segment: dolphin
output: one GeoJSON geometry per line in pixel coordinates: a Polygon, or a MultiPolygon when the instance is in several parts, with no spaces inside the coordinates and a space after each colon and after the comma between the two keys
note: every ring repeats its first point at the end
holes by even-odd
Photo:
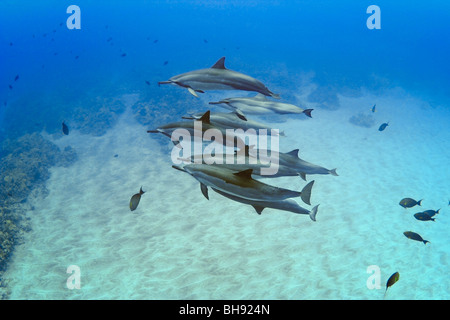
{"type": "Polygon", "coordinates": [[[306,116],[311,117],[311,113],[313,109],[303,109],[291,104],[272,101],[266,98],[265,95],[259,93],[253,97],[243,97],[229,98],[215,102],[209,102],[209,104],[214,105],[218,105],[225,108],[229,109],[233,111],[238,110],[245,114],[265,114],[273,112],[279,114],[299,114],[304,113],[306,116]]]}
{"type": "Polygon", "coordinates": [[[203,164],[219,166],[229,169],[235,172],[240,172],[249,169],[253,169],[252,174],[255,176],[267,178],[272,178],[290,176],[299,176],[305,179],[298,171],[289,167],[282,165],[277,165],[277,170],[275,174],[267,174],[263,175],[261,172],[261,168],[269,168],[271,164],[269,163],[263,163],[257,159],[248,157],[248,155],[242,155],[237,151],[233,154],[217,154],[211,155],[205,154],[197,155],[193,155],[189,158],[180,158],[178,159],[186,162],[197,163],[200,158],[203,164]]]}
{"type": "MultiPolygon", "coordinates": [[[[330,170],[320,166],[313,164],[302,159],[298,155],[299,149],[295,149],[286,153],[278,152],[278,154],[274,152],[266,153],[264,154],[270,154],[270,156],[263,160],[268,161],[274,157],[278,157],[278,161],[280,166],[286,166],[290,168],[295,169],[304,179],[306,174],[324,174],[322,175],[330,174],[335,176],[339,176],[338,175],[335,168],[330,170]]],[[[251,156],[255,157],[252,152],[250,147],[246,153],[251,156]]],[[[259,151],[261,155],[261,150],[259,150],[259,151]]]]}
{"type": "Polygon", "coordinates": [[[257,213],[260,215],[265,208],[270,208],[288,211],[299,214],[308,214],[312,221],[316,221],[316,216],[319,205],[314,206],[310,211],[298,205],[296,201],[292,199],[287,199],[279,201],[258,201],[250,200],[232,195],[213,188],[213,190],[223,196],[235,201],[253,206],[257,213]]]}
{"type": "Polygon", "coordinates": [[[197,92],[202,93],[207,90],[239,90],[259,92],[264,95],[279,99],[279,95],[272,92],[261,82],[247,75],[227,69],[224,64],[226,57],[222,57],[210,68],[192,71],[171,77],[168,81],[164,81],[158,82],[158,85],[165,84],[170,84],[177,85],[181,87],[187,88],[190,93],[197,97],[198,97],[197,92]]]}
{"type": "Polygon", "coordinates": [[[269,185],[256,180],[251,177],[253,170],[250,169],[239,172],[234,171],[223,167],[203,164],[189,164],[182,167],[173,165],[172,167],[176,169],[187,173],[194,177],[200,184],[201,190],[204,196],[209,199],[207,186],[231,195],[249,200],[264,201],[278,201],[300,196],[303,202],[310,205],[310,201],[311,191],[314,181],[312,181],[305,186],[301,192],[290,190],[269,185]]]}
{"type": "MultiPolygon", "coordinates": [[[[253,129],[257,130],[262,129],[266,129],[268,134],[271,132],[272,128],[265,124],[255,121],[248,119],[243,113],[229,112],[231,113],[214,112],[210,112],[210,123],[218,127],[234,129],[242,129],[244,130],[253,129]]],[[[199,120],[203,115],[203,113],[195,113],[188,116],[181,117],[184,119],[192,119],[199,120]]],[[[277,135],[284,136],[284,132],[281,132],[277,135]]]]}
{"type": "MultiPolygon", "coordinates": [[[[238,145],[244,142],[238,136],[226,134],[226,129],[212,125],[210,121],[210,112],[208,109],[198,120],[192,121],[181,121],[167,124],[161,126],[154,130],[147,130],[148,133],[161,133],[171,138],[174,131],[178,129],[183,129],[187,130],[188,135],[182,137],[188,139],[192,138],[196,134],[201,134],[196,132],[195,127],[195,121],[201,121],[202,137],[204,132],[210,129],[214,129],[219,130],[223,137],[222,141],[224,145],[234,145],[234,139],[237,139],[238,145]]],[[[175,145],[178,145],[179,141],[174,141],[175,145]]]]}

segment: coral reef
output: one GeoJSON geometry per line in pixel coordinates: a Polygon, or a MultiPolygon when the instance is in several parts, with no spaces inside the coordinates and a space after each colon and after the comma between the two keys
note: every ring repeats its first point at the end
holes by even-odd
{"type": "Polygon", "coordinates": [[[75,128],[77,128],[82,134],[90,134],[96,136],[100,136],[106,133],[107,130],[115,124],[120,114],[125,111],[126,107],[120,99],[114,98],[97,98],[92,101],[83,102],[81,106],[76,107],[72,121],[72,122],[76,124],[75,128]]]}
{"type": "Polygon", "coordinates": [[[8,295],[7,284],[3,280],[2,274],[6,269],[8,259],[12,252],[15,245],[19,243],[23,237],[23,233],[29,230],[28,220],[25,215],[27,209],[24,203],[32,190],[42,189],[45,194],[45,182],[50,176],[49,168],[53,166],[68,166],[77,159],[77,154],[73,148],[67,147],[62,151],[53,143],[45,139],[38,133],[31,133],[14,140],[8,139],[3,142],[1,146],[0,170],[0,290],[0,298],[4,298],[8,295]]]}
{"type": "Polygon", "coordinates": [[[359,114],[352,116],[349,120],[349,122],[355,125],[362,127],[370,128],[374,126],[375,124],[375,120],[373,116],[374,115],[363,114],[365,113],[359,113],[359,114]]]}

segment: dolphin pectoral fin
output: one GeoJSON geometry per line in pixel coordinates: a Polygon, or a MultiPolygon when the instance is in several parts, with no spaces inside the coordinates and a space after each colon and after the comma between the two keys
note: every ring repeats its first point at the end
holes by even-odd
{"type": "Polygon", "coordinates": [[[219,59],[211,68],[220,69],[226,69],[224,64],[225,60],[225,57],[223,57],[219,59]]]}
{"type": "Polygon", "coordinates": [[[209,102],[210,105],[220,104],[227,103],[224,101],[219,101],[215,102],[209,102]]]}
{"type": "Polygon", "coordinates": [[[312,118],[311,113],[313,110],[314,109],[305,109],[303,112],[305,115],[311,118],[312,118]]]}
{"type": "Polygon", "coordinates": [[[206,185],[202,183],[200,183],[200,186],[202,194],[206,197],[205,198],[209,200],[208,190],[206,185]]]}
{"type": "Polygon", "coordinates": [[[300,172],[299,175],[304,181],[308,181],[306,179],[306,173],[302,172],[300,172]]]}
{"type": "Polygon", "coordinates": [[[262,212],[265,208],[264,206],[252,205],[253,207],[260,216],[262,212]]]}
{"type": "Polygon", "coordinates": [[[239,109],[235,109],[235,113],[238,117],[239,118],[242,120],[247,121],[247,119],[243,112],[239,109]]]}
{"type": "Polygon", "coordinates": [[[147,133],[158,133],[161,131],[155,130],[147,130],[147,133]]]}
{"type": "Polygon", "coordinates": [[[313,185],[315,181],[313,180],[304,187],[301,192],[301,195],[300,195],[303,202],[309,205],[311,204],[310,202],[311,192],[313,185]]]}
{"type": "Polygon", "coordinates": [[[310,217],[312,221],[316,221],[316,216],[318,209],[319,205],[317,205],[313,207],[309,214],[310,217]]]}
{"type": "Polygon", "coordinates": [[[162,81],[158,82],[158,86],[160,86],[162,84],[171,84],[174,82],[169,80],[167,81],[162,81]]]}
{"type": "Polygon", "coordinates": [[[199,97],[195,91],[194,89],[193,91],[193,89],[189,87],[187,88],[189,92],[193,95],[198,98],[199,97]]]}

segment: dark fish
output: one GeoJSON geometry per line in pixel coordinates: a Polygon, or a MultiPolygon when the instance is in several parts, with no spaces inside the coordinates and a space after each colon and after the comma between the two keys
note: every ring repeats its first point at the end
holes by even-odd
{"type": "Polygon", "coordinates": [[[415,240],[417,241],[421,241],[425,244],[429,242],[430,241],[425,240],[418,234],[414,232],[410,231],[405,231],[403,234],[409,239],[415,240]]]}
{"type": "Polygon", "coordinates": [[[62,21],[59,25],[60,26],[64,25],[63,24],[62,21]]]}
{"type": "Polygon", "coordinates": [[[433,210],[427,210],[422,213],[426,214],[430,216],[431,217],[432,217],[437,214],[439,213],[440,209],[436,210],[437,211],[433,210]]]}
{"type": "Polygon", "coordinates": [[[13,88],[11,84],[7,85],[9,86],[9,89],[13,89],[13,88]]]}
{"type": "Polygon", "coordinates": [[[422,206],[421,205],[421,201],[423,200],[416,201],[413,199],[409,198],[405,198],[401,200],[399,204],[403,207],[406,208],[410,208],[415,206],[416,205],[422,206]]]}
{"type": "Polygon", "coordinates": [[[114,157],[117,158],[118,156],[118,154],[115,154],[114,157]]]}
{"type": "Polygon", "coordinates": [[[76,57],[75,55],[75,59],[78,59],[79,58],[78,54],[76,57]]]}
{"type": "Polygon", "coordinates": [[[399,274],[400,273],[396,272],[395,273],[391,275],[386,284],[386,289],[385,294],[386,296],[387,289],[397,282],[399,279],[399,274]]]}
{"type": "Polygon", "coordinates": [[[376,112],[376,104],[372,107],[372,111],[373,113],[376,112]]]}
{"type": "Polygon", "coordinates": [[[168,61],[166,61],[165,60],[164,65],[167,65],[168,63],[168,61]]]}
{"type": "Polygon", "coordinates": [[[148,85],[150,85],[150,82],[146,80],[145,83],[148,85]]]}
{"type": "Polygon", "coordinates": [[[419,212],[419,213],[414,214],[414,216],[417,220],[424,221],[435,221],[435,218],[433,218],[427,214],[423,212],[419,212]]]}
{"type": "Polygon", "coordinates": [[[208,43],[208,40],[204,39],[204,41],[203,39],[204,43],[208,43]]]}
{"type": "Polygon", "coordinates": [[[13,43],[11,41],[9,45],[12,46],[13,46],[13,43]]]}
{"type": "Polygon", "coordinates": [[[137,207],[140,201],[141,195],[145,193],[142,189],[142,187],[141,186],[139,193],[133,195],[130,201],[130,205],[129,203],[130,209],[132,211],[134,211],[137,207]]]}
{"type": "Polygon", "coordinates": [[[112,37],[110,37],[105,41],[110,42],[112,39],[112,37]]]}
{"type": "Polygon", "coordinates": [[[63,122],[62,123],[62,130],[64,134],[65,135],[69,135],[69,129],[67,125],[63,122]]]}
{"type": "Polygon", "coordinates": [[[126,55],[126,53],[124,53],[120,55],[122,56],[120,57],[125,57],[126,55]]]}
{"type": "Polygon", "coordinates": [[[15,79],[13,80],[16,81],[19,79],[19,75],[16,75],[15,79]]]}
{"type": "Polygon", "coordinates": [[[156,44],[158,41],[158,39],[157,39],[152,42],[156,44]]]}
{"type": "Polygon", "coordinates": [[[388,123],[383,123],[379,128],[378,130],[380,131],[384,131],[385,129],[388,125],[388,123]]]}

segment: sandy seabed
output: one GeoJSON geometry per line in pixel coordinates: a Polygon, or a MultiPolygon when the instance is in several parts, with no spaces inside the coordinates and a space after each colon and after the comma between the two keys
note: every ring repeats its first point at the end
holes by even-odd
{"type": "MultiPolygon", "coordinates": [[[[259,217],[252,207],[232,201],[210,191],[210,201],[201,194],[198,182],[188,175],[171,168],[170,149],[161,146],[134,118],[129,108],[114,127],[101,137],[95,137],[72,130],[69,136],[58,138],[42,134],[62,148],[69,145],[76,149],[79,160],[69,168],[54,167],[47,185],[50,194],[44,198],[35,197],[28,200],[34,210],[29,212],[32,228],[23,245],[17,247],[5,276],[9,281],[12,299],[383,299],[385,284],[389,276],[397,270],[401,278],[388,292],[386,299],[450,299],[449,252],[450,147],[449,110],[442,107],[431,108],[427,103],[407,96],[400,90],[376,97],[368,93],[361,97],[340,97],[341,108],[335,111],[315,108],[312,119],[300,122],[295,115],[285,116],[286,122],[276,123],[287,134],[280,142],[282,152],[300,148],[299,157],[330,169],[337,168],[338,176],[308,176],[308,181],[315,179],[311,201],[313,205],[320,204],[316,223],[307,216],[267,208],[259,217]],[[377,103],[376,126],[369,128],[358,127],[348,121],[351,116],[361,112],[370,114],[373,103],[377,103]],[[81,270],[81,289],[67,289],[67,268],[76,264],[81,270]],[[367,267],[378,265],[381,272],[381,289],[367,289],[367,267]],[[419,222],[413,216],[417,211],[442,208],[435,222],[419,222]],[[423,199],[422,206],[406,210],[397,204],[404,197],[423,199]],[[130,212],[128,205],[130,198],[142,186],[145,192],[136,211],[130,212]],[[405,238],[403,231],[415,231],[431,242],[427,245],[405,238]],[[387,120],[390,124],[384,132],[378,132],[378,126],[387,120]]],[[[300,191],[305,184],[299,177],[265,179],[266,183],[300,191]]],[[[298,95],[299,104],[304,96],[298,95]]]]}

